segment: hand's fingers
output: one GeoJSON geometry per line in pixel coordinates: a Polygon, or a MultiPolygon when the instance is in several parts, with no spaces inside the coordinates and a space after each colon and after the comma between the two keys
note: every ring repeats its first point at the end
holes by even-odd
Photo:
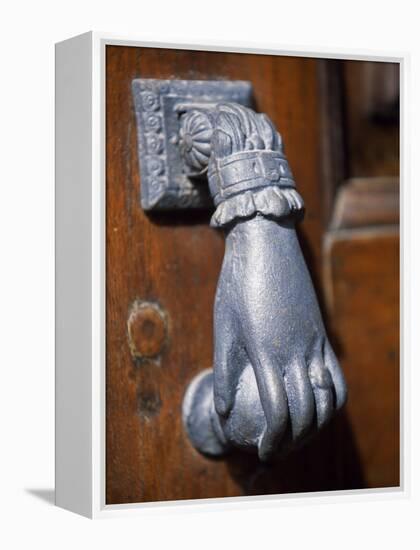
{"type": "Polygon", "coordinates": [[[324,353],[324,358],[325,364],[329,371],[331,375],[333,381],[335,393],[336,401],[335,405],[336,409],[341,408],[344,404],[346,400],[347,396],[347,388],[343,373],[334,352],[331,347],[327,339],[325,344],[324,353]]]}
{"type": "Polygon", "coordinates": [[[308,431],[312,424],[314,413],[314,402],[313,389],[308,374],[307,366],[303,358],[287,366],[284,379],[286,388],[292,431],[292,437],[294,441],[300,440],[308,431]]]}
{"type": "Polygon", "coordinates": [[[321,353],[317,353],[312,360],[308,370],[309,378],[311,382],[313,390],[316,408],[316,418],[318,428],[321,428],[332,416],[334,406],[333,401],[333,396],[332,392],[333,384],[331,376],[328,370],[325,366],[321,353]]]}
{"type": "Polygon", "coordinates": [[[281,370],[277,362],[277,358],[263,351],[258,351],[256,346],[250,345],[247,349],[255,375],[260,399],[266,421],[266,427],[259,440],[258,451],[259,456],[262,461],[266,461],[275,453],[287,427],[288,417],[288,409],[287,396],[282,375],[281,370]]]}

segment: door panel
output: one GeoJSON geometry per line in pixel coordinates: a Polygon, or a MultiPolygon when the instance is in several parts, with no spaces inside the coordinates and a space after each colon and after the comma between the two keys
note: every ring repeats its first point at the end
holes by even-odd
{"type": "MultiPolygon", "coordinates": [[[[365,227],[344,231],[332,231],[326,240],[326,267],[330,284],[331,311],[334,318],[335,331],[340,337],[340,360],[346,374],[349,392],[346,409],[351,429],[363,468],[364,482],[367,487],[380,487],[399,486],[399,369],[394,367],[399,355],[399,340],[398,336],[399,312],[398,272],[399,268],[399,242],[398,227],[391,225],[387,227],[365,227]]],[[[348,442],[342,440],[343,450],[348,442]]]]}

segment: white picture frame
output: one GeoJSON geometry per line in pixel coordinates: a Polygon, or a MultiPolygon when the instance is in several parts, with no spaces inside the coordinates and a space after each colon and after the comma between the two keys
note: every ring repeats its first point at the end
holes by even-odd
{"type": "MultiPolygon", "coordinates": [[[[91,518],[141,514],[157,508],[175,506],[180,508],[207,505],[209,500],[109,505],[105,503],[105,198],[105,49],[107,45],[115,45],[244,52],[311,57],[387,61],[401,64],[402,129],[401,134],[404,141],[406,77],[407,55],[391,56],[368,52],[307,51],[297,48],[262,47],[258,49],[239,44],[173,44],[149,42],[102,33],[90,32],[56,44],[56,505],[91,518]]],[[[304,497],[313,501],[328,497],[332,503],[336,499],[401,498],[406,494],[408,483],[407,445],[405,420],[408,404],[404,363],[401,354],[401,486],[397,488],[271,496],[212,499],[212,505],[220,507],[241,507],[252,501],[256,507],[288,502],[304,497]]],[[[403,155],[401,166],[402,209],[407,202],[405,179],[406,173],[406,160],[403,155]]],[[[407,297],[401,293],[401,306],[405,308],[407,297]]],[[[407,232],[401,216],[403,241],[407,232]]],[[[402,343],[406,336],[401,332],[402,343]]]]}

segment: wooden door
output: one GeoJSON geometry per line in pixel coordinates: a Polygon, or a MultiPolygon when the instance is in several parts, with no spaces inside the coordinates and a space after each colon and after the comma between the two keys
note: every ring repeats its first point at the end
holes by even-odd
{"type": "MultiPolygon", "coordinates": [[[[306,206],[306,216],[298,233],[319,297],[330,335],[339,355],[342,332],[350,333],[350,346],[360,346],[363,341],[349,329],[349,323],[363,334],[363,327],[375,331],[377,326],[364,318],[364,308],[380,307],[368,291],[359,295],[362,305],[348,310],[340,281],[351,276],[345,262],[355,265],[354,256],[368,258],[374,252],[366,248],[366,241],[350,251],[330,239],[329,232],[337,180],[345,176],[342,159],[344,140],[335,117],[341,116],[334,63],[314,59],[247,54],[108,46],[106,52],[106,390],[106,504],[340,489],[398,484],[398,321],[396,316],[398,288],[398,231],[385,243],[374,245],[376,258],[383,248],[391,270],[387,282],[391,295],[387,297],[388,335],[392,353],[386,348],[379,359],[386,362],[387,375],[383,380],[375,370],[373,394],[366,391],[372,357],[360,360],[360,350],[348,351],[343,364],[349,383],[349,405],[313,442],[275,466],[261,465],[255,457],[236,453],[224,459],[212,460],[199,454],[191,445],[182,427],[181,408],[184,391],[194,375],[212,365],[213,338],[212,325],[213,300],[224,249],[223,235],[209,227],[210,211],[144,213],[139,200],[141,184],[138,165],[136,126],[130,85],[134,78],[225,79],[249,80],[253,83],[256,111],[267,113],[282,134],[288,159],[306,206]],[[378,450],[373,465],[384,472],[378,477],[365,475],[372,468],[371,457],[358,444],[367,437],[372,444],[388,446],[382,455],[378,450]],[[370,421],[368,435],[359,427],[370,413],[373,401],[381,403],[370,421]],[[327,307],[326,290],[341,304],[338,313],[327,307]],[[324,280],[325,270],[332,262],[327,285],[324,280]],[[382,414],[388,422],[388,433],[383,432],[382,414]],[[354,368],[363,372],[363,383],[354,368]],[[325,238],[331,244],[326,253],[325,238]],[[326,151],[336,155],[330,159],[326,151]]],[[[372,269],[366,268],[371,286],[382,277],[381,264],[372,269]]],[[[370,344],[376,349],[382,347],[379,334],[370,344]]]]}

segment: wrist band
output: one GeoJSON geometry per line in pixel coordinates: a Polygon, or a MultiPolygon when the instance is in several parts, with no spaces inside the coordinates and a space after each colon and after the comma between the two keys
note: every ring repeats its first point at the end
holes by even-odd
{"type": "Polygon", "coordinates": [[[211,193],[216,206],[225,200],[237,194],[254,189],[271,186],[283,188],[295,188],[295,183],[287,159],[282,153],[277,151],[252,150],[233,154],[221,159],[215,159],[209,164],[208,178],[211,193]]]}

